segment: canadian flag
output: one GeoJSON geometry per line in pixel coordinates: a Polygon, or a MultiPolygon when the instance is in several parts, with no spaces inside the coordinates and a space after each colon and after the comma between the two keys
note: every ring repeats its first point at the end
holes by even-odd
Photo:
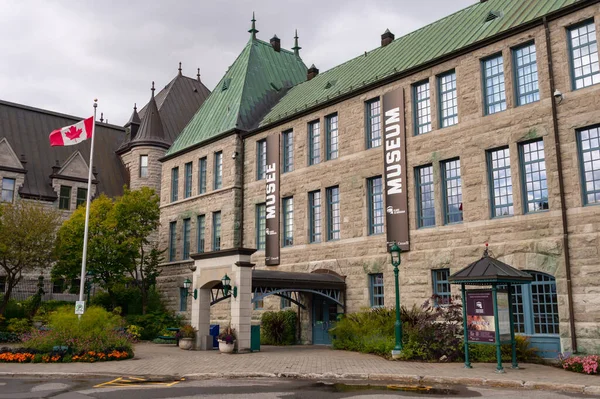
{"type": "Polygon", "coordinates": [[[92,137],[94,121],[94,117],[91,117],[72,125],[52,131],[49,136],[50,144],[52,146],[68,146],[77,144],[92,137]]]}

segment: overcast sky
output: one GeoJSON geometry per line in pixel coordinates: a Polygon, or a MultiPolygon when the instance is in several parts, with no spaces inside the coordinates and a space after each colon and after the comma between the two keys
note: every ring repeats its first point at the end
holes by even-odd
{"type": "Polygon", "coordinates": [[[0,0],[0,99],[84,117],[92,114],[92,98],[99,98],[99,109],[111,123],[122,125],[127,121],[135,101],[140,107],[149,100],[151,81],[155,81],[158,89],[163,87],[177,74],[178,62],[182,62],[184,75],[195,77],[197,68],[201,68],[201,79],[211,91],[247,42],[252,12],[256,13],[258,38],[267,41],[275,34],[280,38],[282,47],[289,49],[293,46],[294,29],[298,29],[301,56],[307,66],[314,63],[322,72],[380,45],[380,35],[388,28],[398,37],[474,3],[479,0],[337,0],[333,1],[295,0],[214,1],[190,0],[37,0],[0,0]]]}

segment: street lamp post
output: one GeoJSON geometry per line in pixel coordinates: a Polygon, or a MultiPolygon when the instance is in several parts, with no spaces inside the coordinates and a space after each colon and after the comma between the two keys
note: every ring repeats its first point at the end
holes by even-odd
{"type": "Polygon", "coordinates": [[[400,303],[399,280],[399,270],[398,268],[401,262],[401,249],[395,242],[390,249],[391,258],[391,262],[394,267],[395,285],[396,312],[395,331],[395,346],[392,352],[392,357],[395,359],[399,357],[403,348],[402,345],[402,325],[400,315],[400,303]]]}

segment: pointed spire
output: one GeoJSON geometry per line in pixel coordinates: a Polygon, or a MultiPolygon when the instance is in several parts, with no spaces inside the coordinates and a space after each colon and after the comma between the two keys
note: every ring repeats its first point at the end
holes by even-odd
{"type": "Polygon", "coordinates": [[[152,88],[151,86],[152,97],[154,97],[155,87],[155,83],[156,82],[152,81],[152,88]]]}
{"type": "Polygon", "coordinates": [[[197,79],[198,81],[202,80],[200,78],[200,68],[198,68],[197,71],[197,79]]]}
{"type": "Polygon", "coordinates": [[[298,39],[297,28],[295,32],[295,38],[294,36],[295,42],[293,49],[295,55],[299,57],[299,51],[301,48],[298,44],[298,39]]]}
{"type": "Polygon", "coordinates": [[[254,11],[253,13],[251,29],[247,31],[250,33],[251,33],[251,38],[252,40],[256,39],[256,33],[260,32],[256,29],[255,23],[256,21],[254,11]]]}
{"type": "Polygon", "coordinates": [[[104,120],[103,116],[103,112],[101,112],[100,121],[101,122],[105,121],[104,120]]]}
{"type": "Polygon", "coordinates": [[[179,75],[182,75],[182,64],[183,63],[179,62],[179,66],[178,71],[179,71],[179,75]]]}
{"type": "Polygon", "coordinates": [[[124,127],[127,128],[129,127],[131,131],[131,138],[134,138],[141,123],[141,120],[137,111],[137,106],[134,102],[133,112],[129,120],[125,125],[124,127]]]}
{"type": "Polygon", "coordinates": [[[138,104],[134,103],[134,111],[137,111],[137,105],[138,104]]]}
{"type": "Polygon", "coordinates": [[[136,132],[136,134],[132,134],[131,139],[131,144],[144,143],[144,144],[151,143],[163,147],[168,146],[167,141],[159,112],[154,95],[154,82],[152,82],[152,96],[146,106],[144,115],[139,123],[139,127],[136,132]]]}

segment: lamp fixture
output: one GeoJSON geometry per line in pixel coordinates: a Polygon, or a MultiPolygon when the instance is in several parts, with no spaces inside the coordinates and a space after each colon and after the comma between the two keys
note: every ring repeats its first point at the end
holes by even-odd
{"type": "Polygon", "coordinates": [[[232,291],[232,295],[235,299],[237,296],[237,286],[232,287],[230,284],[231,280],[227,274],[224,274],[226,275],[222,278],[223,292],[226,297],[229,293],[229,291],[232,291]]]}
{"type": "Polygon", "coordinates": [[[189,292],[189,288],[190,289],[192,285],[192,281],[188,278],[186,278],[183,283],[183,287],[186,291],[188,296],[193,296],[193,297],[196,301],[197,297],[197,289],[194,289],[193,292],[189,292]]]}

